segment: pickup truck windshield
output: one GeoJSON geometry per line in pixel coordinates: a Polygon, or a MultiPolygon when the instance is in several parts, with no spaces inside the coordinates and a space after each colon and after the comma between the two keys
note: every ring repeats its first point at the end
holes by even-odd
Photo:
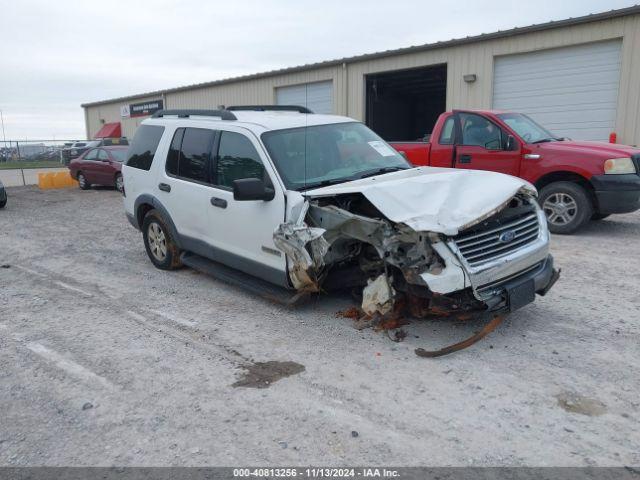
{"type": "Polygon", "coordinates": [[[411,168],[410,164],[399,154],[365,125],[355,122],[349,122],[271,131],[262,134],[262,139],[279,173],[288,189],[299,190],[349,181],[373,175],[386,173],[397,170],[411,168]]]}
{"type": "Polygon", "coordinates": [[[537,143],[560,140],[550,132],[527,116],[519,113],[505,113],[496,115],[519,135],[526,143],[537,143]]]}

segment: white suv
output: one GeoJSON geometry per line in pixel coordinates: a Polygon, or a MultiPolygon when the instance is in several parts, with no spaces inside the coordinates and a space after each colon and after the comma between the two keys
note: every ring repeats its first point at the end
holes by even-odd
{"type": "Polygon", "coordinates": [[[548,250],[549,237],[545,217],[535,201],[536,190],[522,179],[492,172],[422,167],[415,168],[364,124],[346,117],[314,114],[301,107],[261,107],[234,107],[224,110],[165,110],[144,121],[137,131],[123,169],[126,213],[132,225],[141,231],[149,258],[159,269],[173,269],[185,264],[272,295],[276,285],[292,292],[291,299],[303,293],[352,288],[360,288],[366,313],[389,313],[400,297],[418,299],[426,309],[510,311],[533,301],[536,293],[545,294],[558,277],[548,250]]]}

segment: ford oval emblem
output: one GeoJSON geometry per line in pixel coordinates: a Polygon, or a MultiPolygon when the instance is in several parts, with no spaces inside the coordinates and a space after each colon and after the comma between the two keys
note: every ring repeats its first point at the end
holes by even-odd
{"type": "Polygon", "coordinates": [[[502,233],[501,233],[499,237],[499,241],[503,243],[508,243],[515,239],[516,233],[514,230],[508,230],[502,233]]]}

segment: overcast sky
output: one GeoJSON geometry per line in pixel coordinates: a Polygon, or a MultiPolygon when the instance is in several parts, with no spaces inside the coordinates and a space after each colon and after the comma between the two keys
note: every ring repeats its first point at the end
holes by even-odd
{"type": "Polygon", "coordinates": [[[360,54],[462,37],[630,6],[634,0],[579,0],[491,1],[347,0],[213,1],[199,0],[57,1],[0,0],[0,109],[3,113],[7,139],[84,138],[85,132],[81,103],[360,54]]]}

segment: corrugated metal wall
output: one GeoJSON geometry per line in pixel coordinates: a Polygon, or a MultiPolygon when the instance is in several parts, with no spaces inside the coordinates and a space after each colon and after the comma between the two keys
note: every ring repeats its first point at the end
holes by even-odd
{"type": "MultiPolygon", "coordinates": [[[[166,93],[165,108],[214,108],[219,105],[275,103],[275,87],[333,79],[334,95],[334,112],[361,120],[365,119],[365,74],[447,63],[447,108],[491,108],[492,101],[494,56],[497,56],[617,38],[623,38],[621,76],[616,122],[616,130],[620,142],[640,145],[640,61],[637,56],[640,51],[640,15],[625,17],[483,41],[475,43],[362,61],[337,66],[314,69],[183,91],[166,93]],[[464,83],[462,76],[468,73],[476,73],[477,81],[471,84],[464,83]]],[[[108,122],[120,120],[120,107],[121,103],[87,107],[87,130],[91,136],[100,128],[99,118],[108,122]]],[[[140,120],[123,119],[124,135],[131,136],[140,120]]],[[[135,98],[127,102],[141,102],[152,98],[135,98]]]]}

